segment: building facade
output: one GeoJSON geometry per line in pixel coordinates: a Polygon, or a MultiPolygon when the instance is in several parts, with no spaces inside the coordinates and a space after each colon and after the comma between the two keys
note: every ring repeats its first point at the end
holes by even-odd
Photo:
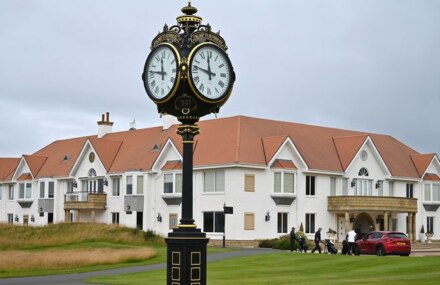
{"type": "MultiPolygon", "coordinates": [[[[413,240],[419,240],[422,226],[426,232],[432,232],[435,238],[440,237],[440,163],[436,154],[421,154],[390,136],[238,116],[198,122],[201,132],[196,138],[194,146],[194,219],[211,240],[221,240],[225,232],[226,240],[249,241],[276,237],[288,233],[290,228],[302,226],[310,238],[319,227],[336,231],[336,239],[340,241],[345,238],[346,232],[353,228],[362,236],[372,230],[396,230],[404,232],[413,240]],[[233,214],[223,215],[224,205],[233,207],[233,214]]],[[[35,226],[66,222],[93,222],[122,225],[152,230],[164,236],[179,223],[181,213],[182,167],[182,140],[176,133],[176,125],[168,122],[158,127],[120,132],[113,132],[108,112],[98,123],[98,135],[55,141],[31,155],[24,155],[20,158],[0,158],[0,223],[35,226]]]]}

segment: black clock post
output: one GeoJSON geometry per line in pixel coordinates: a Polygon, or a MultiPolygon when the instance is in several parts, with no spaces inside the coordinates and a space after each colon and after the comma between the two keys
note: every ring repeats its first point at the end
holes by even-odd
{"type": "Polygon", "coordinates": [[[196,15],[197,9],[189,4],[181,9],[184,15],[177,17],[177,24],[170,27],[165,25],[162,31],[153,39],[150,52],[147,58],[142,76],[145,89],[149,97],[157,105],[159,114],[169,114],[174,116],[182,123],[178,127],[177,133],[182,137],[183,149],[182,184],[182,210],[180,222],[177,228],[168,234],[167,242],[167,285],[206,285],[206,260],[208,237],[196,226],[193,216],[193,149],[195,136],[199,134],[199,129],[196,124],[201,117],[213,113],[217,113],[230,96],[235,79],[235,75],[232,65],[226,52],[227,48],[225,41],[219,34],[212,32],[210,25],[202,25],[202,18],[196,15]]]}

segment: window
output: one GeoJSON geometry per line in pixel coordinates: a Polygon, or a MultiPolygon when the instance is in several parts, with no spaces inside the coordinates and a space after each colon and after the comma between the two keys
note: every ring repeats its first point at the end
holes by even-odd
{"type": "Polygon", "coordinates": [[[389,181],[389,196],[392,197],[394,196],[394,183],[393,181],[389,181]]]}
{"type": "Polygon", "coordinates": [[[14,200],[14,185],[9,185],[8,194],[8,199],[10,200],[14,200]]]}
{"type": "Polygon", "coordinates": [[[166,173],[168,174],[164,174],[164,192],[165,194],[169,194],[176,193],[174,194],[182,193],[182,174],[180,173],[166,173]]]}
{"type": "Polygon", "coordinates": [[[244,213],[244,230],[254,230],[255,228],[255,214],[253,213],[244,213]]]}
{"type": "Polygon", "coordinates": [[[45,182],[40,182],[40,198],[45,198],[45,182]]]}
{"type": "Polygon", "coordinates": [[[305,219],[305,224],[306,230],[305,228],[306,233],[314,233],[315,231],[315,214],[306,213],[305,215],[306,221],[305,219]]]}
{"type": "Polygon", "coordinates": [[[410,183],[407,183],[406,186],[406,196],[407,198],[411,198],[415,197],[413,196],[414,192],[413,193],[414,188],[414,184],[410,183]]]}
{"type": "Polygon", "coordinates": [[[119,212],[113,212],[112,215],[112,224],[117,225],[119,225],[119,219],[120,215],[119,212]]]}
{"type": "Polygon", "coordinates": [[[204,172],[204,192],[224,192],[225,190],[225,172],[223,171],[212,171],[208,172],[204,172]]]}
{"type": "Polygon", "coordinates": [[[14,220],[13,222],[13,214],[8,213],[7,215],[8,217],[8,224],[13,224],[14,220]]]}
{"type": "Polygon", "coordinates": [[[254,192],[255,190],[255,175],[251,174],[245,174],[245,192],[254,192]]]}
{"type": "Polygon", "coordinates": [[[133,193],[132,176],[127,176],[126,179],[126,195],[132,195],[133,193]]]}
{"type": "Polygon", "coordinates": [[[49,198],[54,198],[54,182],[52,181],[50,182],[49,182],[48,197],[49,198]]]}
{"type": "Polygon", "coordinates": [[[424,201],[440,202],[440,184],[436,183],[432,183],[434,184],[425,184],[424,187],[424,201]]]}
{"type": "Polygon", "coordinates": [[[378,187],[379,185],[378,192],[378,196],[383,196],[383,182],[381,181],[377,181],[378,187]]]}
{"type": "Polygon", "coordinates": [[[204,226],[203,232],[220,232],[218,233],[224,232],[224,213],[222,212],[204,212],[203,215],[203,228],[204,226]]]}
{"type": "Polygon", "coordinates": [[[20,183],[19,186],[19,199],[31,199],[32,197],[32,191],[31,193],[32,188],[32,184],[30,183],[20,183]]]}
{"type": "Polygon", "coordinates": [[[73,187],[74,189],[73,184],[74,186],[74,181],[67,181],[67,193],[72,193],[73,191],[73,187]]]}
{"type": "Polygon", "coordinates": [[[356,195],[359,196],[372,196],[372,181],[370,180],[362,180],[358,179],[356,182],[356,195]]]}
{"type": "Polygon", "coordinates": [[[336,196],[336,177],[330,177],[330,196],[336,196]]]}
{"type": "Polygon", "coordinates": [[[368,170],[364,167],[360,169],[358,173],[359,176],[369,176],[369,174],[368,170]]]}
{"type": "Polygon", "coordinates": [[[283,193],[294,194],[294,173],[277,172],[275,173],[274,174],[274,192],[277,193],[283,193]]]}
{"type": "Polygon", "coordinates": [[[306,195],[311,196],[315,196],[315,180],[316,180],[315,176],[306,176],[306,195]]]}
{"type": "Polygon", "coordinates": [[[434,217],[432,216],[428,216],[427,219],[427,232],[430,233],[434,233],[434,217]]]}
{"type": "Polygon", "coordinates": [[[277,232],[280,233],[287,233],[288,231],[288,213],[278,213],[277,216],[277,232]]]}
{"type": "Polygon", "coordinates": [[[349,179],[347,178],[343,178],[342,183],[342,194],[343,196],[347,196],[348,194],[348,187],[349,179]]]}
{"type": "Polygon", "coordinates": [[[112,180],[112,195],[115,196],[120,196],[120,178],[118,177],[113,177],[112,180]]]}
{"type": "Polygon", "coordinates": [[[143,183],[144,179],[143,178],[145,177],[141,176],[137,176],[137,194],[139,195],[143,194],[143,183]]]}
{"type": "Polygon", "coordinates": [[[0,200],[4,199],[3,198],[3,185],[0,184],[0,200]]]}

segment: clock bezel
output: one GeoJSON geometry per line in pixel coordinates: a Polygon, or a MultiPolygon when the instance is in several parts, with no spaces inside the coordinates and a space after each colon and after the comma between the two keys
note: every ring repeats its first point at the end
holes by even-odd
{"type": "Polygon", "coordinates": [[[235,75],[232,64],[226,52],[221,48],[217,45],[211,42],[203,42],[194,47],[191,51],[188,57],[189,83],[190,88],[197,97],[204,102],[209,103],[216,103],[224,101],[230,96],[235,80],[235,75]],[[214,99],[207,97],[199,91],[195,84],[193,80],[192,67],[193,61],[195,56],[199,50],[206,46],[211,46],[216,49],[221,53],[222,53],[229,67],[230,71],[230,78],[227,83],[229,85],[223,95],[218,98],[214,99]]]}
{"type": "Polygon", "coordinates": [[[175,94],[180,84],[180,69],[179,67],[181,62],[181,58],[179,53],[177,49],[172,44],[168,43],[161,43],[152,49],[146,59],[142,76],[143,81],[146,92],[152,101],[158,104],[166,102],[170,100],[175,94]],[[156,50],[161,48],[166,47],[170,49],[174,56],[176,61],[175,65],[176,69],[176,74],[175,72],[176,79],[170,91],[163,98],[159,98],[155,97],[151,91],[148,85],[148,78],[144,77],[149,73],[147,69],[149,63],[153,57],[152,56],[156,50]]]}

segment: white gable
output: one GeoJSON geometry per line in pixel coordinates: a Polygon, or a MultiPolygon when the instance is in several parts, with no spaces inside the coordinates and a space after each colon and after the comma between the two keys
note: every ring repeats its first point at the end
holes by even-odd
{"type": "Polygon", "coordinates": [[[182,161],[183,159],[181,155],[174,144],[171,140],[172,139],[168,139],[166,143],[158,157],[154,163],[152,167],[152,171],[155,172],[159,171],[164,165],[167,161],[174,161],[178,160],[182,161]]]}
{"type": "Polygon", "coordinates": [[[16,180],[24,173],[31,173],[32,176],[32,174],[29,167],[26,162],[24,158],[25,157],[22,157],[16,170],[12,178],[12,180],[16,180]]]}
{"type": "Polygon", "coordinates": [[[101,176],[105,175],[107,171],[104,166],[89,140],[87,140],[77,160],[74,165],[70,174],[71,177],[75,177],[79,178],[82,177],[88,177],[89,169],[94,169],[97,176],[101,176]],[[93,162],[89,157],[94,156],[93,162]]]}
{"type": "Polygon", "coordinates": [[[300,169],[306,169],[308,168],[305,162],[295,146],[290,138],[286,138],[286,139],[283,143],[279,149],[275,154],[269,163],[269,165],[272,165],[274,161],[278,159],[287,160],[292,160],[296,167],[300,169]]]}

